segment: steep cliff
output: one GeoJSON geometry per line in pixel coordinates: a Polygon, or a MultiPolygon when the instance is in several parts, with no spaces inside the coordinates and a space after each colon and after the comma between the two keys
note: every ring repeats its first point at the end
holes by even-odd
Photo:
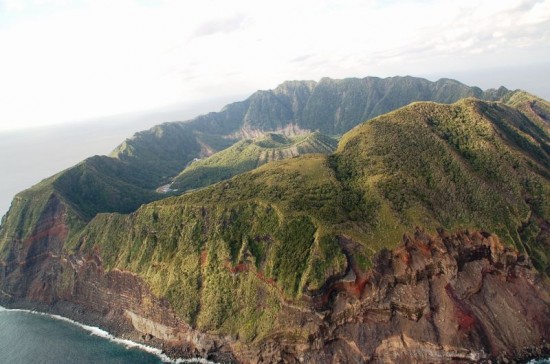
{"type": "Polygon", "coordinates": [[[0,277],[1,303],[15,305],[37,305],[88,322],[100,323],[117,333],[163,346],[172,355],[192,355],[247,362],[328,362],[480,360],[494,358],[521,359],[548,351],[550,319],[548,274],[550,258],[550,141],[544,107],[514,108],[503,103],[466,99],[451,105],[416,103],[364,123],[344,135],[334,155],[313,154],[269,163],[211,187],[145,204],[130,214],[99,213],[86,223],[68,207],[64,195],[46,182],[28,196],[43,196],[31,204],[28,200],[9,211],[0,233],[2,253],[0,277]]]}

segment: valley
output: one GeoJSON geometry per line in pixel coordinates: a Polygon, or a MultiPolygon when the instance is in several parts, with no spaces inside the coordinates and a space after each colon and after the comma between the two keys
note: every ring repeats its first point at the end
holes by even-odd
{"type": "Polygon", "coordinates": [[[133,135],[107,156],[94,156],[18,194],[0,226],[0,304],[10,307],[29,307],[60,314],[160,348],[173,357],[201,357],[223,362],[368,362],[522,360],[550,353],[550,103],[524,91],[500,89],[483,91],[446,78],[435,82],[410,77],[378,78],[286,82],[273,90],[256,92],[250,98],[186,122],[165,123],[133,135]]]}

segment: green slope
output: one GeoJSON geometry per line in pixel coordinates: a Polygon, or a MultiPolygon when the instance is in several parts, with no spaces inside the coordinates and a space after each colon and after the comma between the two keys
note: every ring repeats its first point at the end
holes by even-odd
{"type": "MultiPolygon", "coordinates": [[[[540,229],[533,226],[550,218],[550,192],[548,183],[550,176],[550,138],[537,128],[535,122],[516,110],[499,103],[485,103],[477,100],[467,99],[451,106],[419,103],[383,116],[356,128],[343,137],[336,157],[338,173],[352,189],[366,197],[375,195],[381,206],[391,211],[393,223],[404,227],[416,225],[456,229],[464,227],[485,229],[496,233],[510,244],[514,244],[520,251],[526,251],[539,262],[539,269],[548,267],[548,247],[540,247],[533,243],[533,236],[526,236],[526,230],[533,228],[539,233],[540,229]]],[[[383,238],[386,229],[377,229],[371,233],[376,238],[383,238]]]]}
{"type": "Polygon", "coordinates": [[[146,131],[140,132],[124,142],[109,156],[94,156],[45,180],[29,189],[22,192],[15,197],[9,211],[3,218],[0,230],[0,248],[25,238],[37,228],[35,224],[38,218],[43,214],[49,200],[53,198],[57,199],[67,207],[67,212],[71,217],[71,229],[76,229],[100,212],[120,212],[125,213],[133,211],[143,204],[166,196],[155,192],[157,187],[170,181],[171,177],[179,171],[194,158],[231,145],[236,140],[229,138],[219,138],[214,135],[205,135],[184,123],[166,123],[146,131]]]}
{"type": "MultiPolygon", "coordinates": [[[[47,204],[52,198],[61,201],[67,208],[67,214],[71,216],[71,229],[75,231],[100,212],[117,212],[126,213],[134,210],[143,204],[167,196],[154,192],[158,187],[169,182],[197,157],[203,159],[232,145],[238,141],[270,132],[284,132],[288,134],[298,134],[308,131],[318,131],[331,135],[344,133],[362,121],[417,100],[429,100],[443,102],[453,102],[465,96],[474,96],[491,100],[501,99],[523,111],[534,123],[531,132],[543,130],[541,135],[548,136],[549,106],[545,101],[521,91],[511,92],[505,89],[483,91],[475,87],[469,87],[453,80],[444,79],[434,82],[412,77],[395,77],[383,79],[372,77],[361,79],[347,79],[341,80],[323,79],[319,82],[307,81],[288,81],[273,90],[256,92],[246,100],[228,105],[219,112],[201,116],[187,122],[166,123],[136,134],[124,142],[109,156],[92,157],[22,193],[15,198],[8,214],[4,217],[0,231],[0,246],[11,246],[38,228],[34,223],[46,212],[47,204]]],[[[224,178],[243,169],[225,173],[224,178]]],[[[200,185],[212,181],[209,176],[200,185]]],[[[548,152],[547,147],[543,145],[544,152],[548,152]]]]}
{"type": "Polygon", "coordinates": [[[194,162],[177,176],[176,176],[170,188],[182,191],[202,187],[230,178],[238,174],[254,169],[270,161],[289,158],[304,154],[318,153],[329,154],[335,150],[337,141],[319,133],[313,133],[291,137],[286,137],[280,134],[268,133],[266,136],[254,139],[245,139],[224,150],[217,153],[205,159],[194,162]]]}
{"type": "Polygon", "coordinates": [[[48,202],[54,199],[59,201],[66,207],[67,221],[71,232],[77,231],[100,211],[107,212],[129,212],[133,211],[143,204],[164,197],[147,187],[147,173],[140,173],[140,171],[117,159],[96,156],[87,159],[73,167],[59,173],[16,195],[7,214],[3,218],[0,230],[0,252],[23,240],[33,233],[40,230],[39,219],[48,214],[48,202]]]}
{"type": "Polygon", "coordinates": [[[153,189],[166,182],[168,178],[172,176],[179,171],[194,158],[206,155],[214,151],[226,148],[235,142],[235,138],[222,137],[217,133],[210,132],[206,133],[202,132],[199,123],[188,123],[175,122],[161,124],[148,130],[137,133],[131,138],[125,141],[111,153],[111,157],[119,160],[139,171],[143,179],[135,182],[149,188],[153,189]]]}
{"type": "MultiPolygon", "coordinates": [[[[256,92],[246,100],[228,105],[219,112],[200,116],[188,122],[165,123],[137,134],[123,142],[109,157],[96,157],[85,160],[80,164],[61,173],[55,189],[82,220],[86,221],[100,212],[128,212],[141,204],[164,196],[153,192],[159,187],[167,183],[184,169],[194,158],[204,158],[228,147],[240,140],[260,135],[266,132],[285,130],[290,134],[317,130],[330,135],[341,134],[366,119],[418,100],[429,100],[443,102],[453,102],[465,96],[474,96],[490,99],[500,98],[510,93],[505,89],[483,91],[475,87],[469,87],[453,80],[444,79],[434,82],[412,77],[395,77],[383,79],[372,77],[360,79],[333,80],[326,78],[319,82],[307,81],[288,81],[273,90],[256,92]]],[[[23,209],[35,209],[28,206],[23,209]]],[[[10,215],[17,215],[15,211],[10,215]]],[[[10,222],[17,224],[24,222],[10,222]]]]}
{"type": "Polygon", "coordinates": [[[418,226],[430,231],[438,229],[481,229],[498,234],[505,242],[527,253],[539,269],[550,273],[550,235],[547,227],[550,222],[550,139],[537,126],[538,121],[505,104],[468,99],[451,105],[416,103],[362,124],[343,136],[336,153],[330,156],[316,154],[273,162],[210,187],[145,205],[130,215],[99,214],[65,247],[70,252],[99,252],[107,269],[119,268],[136,272],[149,283],[155,294],[168,299],[183,319],[202,330],[233,335],[245,341],[254,341],[278,331],[294,330],[289,335],[300,335],[299,329],[285,327],[284,319],[277,316],[282,304],[302,305],[303,298],[322,286],[328,277],[345,269],[345,258],[337,242],[337,236],[344,234],[359,244],[352,253],[362,268],[368,267],[375,252],[396,246],[404,233],[412,231],[418,226]]]}
{"type": "Polygon", "coordinates": [[[531,119],[535,123],[539,133],[543,133],[546,137],[550,137],[550,103],[542,99],[521,90],[507,93],[501,100],[508,105],[516,108],[531,119]]]}

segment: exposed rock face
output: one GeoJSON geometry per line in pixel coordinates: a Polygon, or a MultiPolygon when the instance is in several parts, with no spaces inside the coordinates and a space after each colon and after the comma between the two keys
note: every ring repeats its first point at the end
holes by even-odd
{"type": "MultiPolygon", "coordinates": [[[[173,356],[199,356],[221,361],[235,361],[255,363],[288,362],[344,363],[383,362],[419,362],[476,361],[494,359],[519,359],[550,352],[550,292],[548,284],[531,266],[528,258],[502,245],[496,236],[481,232],[440,233],[435,237],[418,230],[412,235],[404,237],[403,244],[394,250],[379,253],[372,268],[365,272],[353,260],[354,240],[341,236],[340,244],[348,260],[348,270],[329,280],[321,290],[304,296],[307,305],[285,303],[282,313],[289,325],[309,334],[307,340],[276,335],[247,346],[234,338],[224,338],[198,332],[179,319],[166,300],[155,297],[141,278],[129,272],[114,270],[105,273],[98,253],[87,256],[55,254],[59,248],[56,243],[64,237],[63,211],[54,200],[33,235],[21,243],[19,252],[15,252],[1,265],[2,304],[35,307],[59,313],[90,324],[100,325],[119,335],[162,347],[173,356]]],[[[235,274],[252,274],[245,270],[235,274]]]]}
{"type": "Polygon", "coordinates": [[[528,258],[511,249],[505,248],[496,236],[481,232],[440,233],[435,237],[418,230],[411,236],[405,236],[402,245],[393,251],[384,251],[379,254],[374,267],[367,272],[361,271],[354,262],[352,253],[354,241],[341,236],[341,245],[348,258],[348,270],[328,283],[311,298],[311,311],[286,304],[283,314],[290,325],[311,332],[307,341],[277,335],[254,346],[246,348],[239,346],[235,353],[240,361],[254,363],[288,362],[343,363],[384,362],[432,362],[502,360],[517,360],[550,352],[550,300],[548,283],[532,268],[528,258]]]}
{"type": "Polygon", "coordinates": [[[83,256],[76,254],[68,256],[61,253],[62,245],[67,236],[66,216],[63,204],[56,198],[52,198],[31,236],[15,244],[7,261],[0,261],[0,303],[12,307],[24,307],[57,313],[87,324],[105,327],[112,333],[163,348],[174,357],[203,357],[223,361],[234,361],[233,356],[220,338],[198,332],[178,318],[166,300],[155,297],[141,278],[130,272],[125,272],[115,269],[108,272],[104,271],[101,258],[98,254],[83,256]]]}
{"type": "MultiPolygon", "coordinates": [[[[519,359],[550,352],[550,299],[548,285],[535,271],[526,257],[502,245],[496,236],[481,232],[448,234],[441,232],[434,237],[419,230],[412,236],[405,236],[402,245],[393,251],[384,251],[379,254],[373,268],[367,272],[360,272],[351,259],[347,258],[355,280],[350,280],[348,275],[326,287],[311,300],[318,308],[324,307],[324,318],[306,343],[290,345],[274,340],[261,346],[259,351],[244,359],[251,362],[271,362],[280,359],[285,361],[361,363],[366,362],[428,362],[473,361],[496,359],[519,359]]],[[[293,321],[296,326],[316,319],[302,317],[293,321]]],[[[352,243],[349,239],[341,238],[348,247],[352,243]]]]}
{"type": "Polygon", "coordinates": [[[31,235],[23,239],[16,236],[12,238],[14,240],[7,261],[0,261],[0,281],[2,285],[0,293],[6,297],[25,297],[33,301],[52,303],[52,298],[49,293],[53,288],[51,278],[56,276],[56,272],[51,270],[49,260],[60,255],[69,230],[65,220],[65,206],[53,194],[48,201],[31,235]]]}
{"type": "Polygon", "coordinates": [[[94,255],[83,259],[73,256],[66,259],[62,259],[60,263],[65,277],[70,274],[69,284],[64,287],[66,291],[60,292],[66,301],[74,303],[86,310],[98,312],[102,315],[101,323],[108,326],[113,331],[119,334],[127,335],[135,339],[148,341],[155,339],[152,344],[160,344],[167,350],[172,351],[174,355],[189,357],[207,357],[227,360],[232,358],[224,344],[219,338],[197,332],[184,322],[179,319],[166,300],[155,297],[150,291],[141,278],[130,272],[124,272],[115,269],[104,273],[99,256],[94,255]]]}

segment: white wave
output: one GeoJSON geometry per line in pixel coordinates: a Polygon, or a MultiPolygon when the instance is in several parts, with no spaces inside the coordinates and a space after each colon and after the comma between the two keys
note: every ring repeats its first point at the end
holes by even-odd
{"type": "Polygon", "coordinates": [[[162,350],[154,347],[139,343],[126,339],[118,338],[106,331],[100,328],[83,324],[62,316],[58,315],[45,313],[37,311],[24,309],[10,309],[0,306],[0,312],[4,311],[15,312],[21,312],[49,317],[75,325],[87,331],[92,335],[100,337],[125,347],[128,349],[135,348],[157,356],[165,363],[172,363],[176,364],[189,363],[212,364],[216,364],[216,363],[202,358],[180,359],[172,359],[162,352],[162,350]]]}

